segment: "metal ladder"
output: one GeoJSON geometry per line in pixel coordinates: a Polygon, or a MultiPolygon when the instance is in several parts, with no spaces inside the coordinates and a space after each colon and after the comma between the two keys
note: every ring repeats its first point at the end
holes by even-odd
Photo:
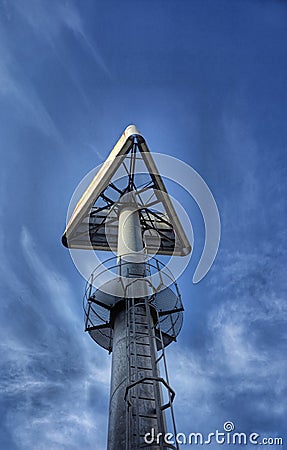
{"type": "Polygon", "coordinates": [[[163,439],[163,435],[167,432],[166,419],[165,415],[166,411],[170,411],[171,432],[176,436],[176,429],[172,402],[175,395],[169,384],[162,334],[159,325],[159,317],[157,311],[151,306],[149,298],[126,298],[126,320],[127,340],[128,378],[125,396],[127,410],[126,414],[127,450],[150,449],[154,450],[179,449],[178,444],[168,444],[163,439]],[[144,438],[147,433],[151,433],[153,428],[155,437],[153,442],[147,443],[144,438]],[[160,377],[159,364],[162,360],[164,377],[160,377]],[[163,398],[162,389],[166,389],[165,402],[163,398]],[[156,348],[160,349],[158,354],[156,348]],[[154,328],[157,323],[157,329],[154,328]]]}

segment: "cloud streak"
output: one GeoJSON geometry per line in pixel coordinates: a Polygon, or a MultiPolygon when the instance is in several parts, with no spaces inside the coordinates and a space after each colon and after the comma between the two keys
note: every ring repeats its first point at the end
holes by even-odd
{"type": "Polygon", "coordinates": [[[170,349],[172,356],[169,365],[171,370],[173,385],[177,393],[176,408],[186,412],[188,419],[178,413],[181,422],[177,427],[182,431],[193,431],[212,430],[223,424],[225,420],[232,420],[242,430],[247,431],[251,429],[262,434],[267,432],[274,433],[284,426],[286,414],[286,404],[284,400],[287,390],[286,376],[287,362],[282,356],[286,347],[287,308],[284,296],[284,286],[280,283],[283,266],[277,268],[276,281],[272,268],[273,259],[261,252],[259,259],[258,254],[238,253],[235,255],[225,255],[221,262],[225,261],[220,272],[212,282],[212,295],[214,304],[207,313],[205,338],[199,349],[175,348],[170,349]],[[218,296],[223,300],[219,302],[214,300],[218,296]]]}
{"type": "Polygon", "coordinates": [[[57,129],[50,115],[29,82],[21,71],[20,67],[12,55],[7,55],[7,49],[0,48],[0,52],[2,56],[2,60],[0,64],[0,94],[3,101],[13,105],[13,114],[21,120],[21,124],[28,121],[28,123],[38,127],[43,133],[60,141],[61,138],[57,129]]]}
{"type": "Polygon", "coordinates": [[[104,60],[94,42],[93,43],[86,33],[83,20],[78,11],[72,2],[59,3],[51,1],[46,3],[32,0],[29,5],[29,10],[27,10],[27,6],[23,0],[17,0],[15,3],[15,8],[25,21],[34,31],[38,38],[41,38],[56,50],[57,46],[60,42],[62,33],[66,30],[70,30],[88,51],[97,65],[109,78],[111,75],[104,60]]]}
{"type": "MultiPolygon", "coordinates": [[[[36,245],[27,229],[23,228],[21,236],[21,245],[33,278],[36,282],[37,287],[42,294],[40,302],[33,293],[34,288],[14,273],[11,267],[6,267],[6,276],[17,281],[14,287],[14,301],[10,302],[8,311],[2,306],[2,321],[11,309],[16,310],[18,322],[22,316],[22,324],[14,324],[15,331],[13,335],[6,334],[2,327],[0,347],[1,359],[0,367],[1,373],[0,387],[2,394],[2,405],[0,409],[3,418],[3,422],[13,441],[21,443],[19,448],[28,450],[37,446],[37,449],[79,449],[79,441],[88,449],[93,449],[97,439],[99,449],[105,449],[109,384],[110,360],[106,352],[96,352],[93,344],[82,331],[82,324],[72,307],[73,295],[71,288],[64,278],[49,268],[49,263],[45,264],[38,254],[36,245]],[[27,313],[35,320],[35,324],[27,318],[27,313]],[[20,294],[25,302],[18,300],[20,294]],[[100,408],[100,403],[106,407],[100,408]]],[[[1,259],[6,257],[2,251],[1,259]]]]}

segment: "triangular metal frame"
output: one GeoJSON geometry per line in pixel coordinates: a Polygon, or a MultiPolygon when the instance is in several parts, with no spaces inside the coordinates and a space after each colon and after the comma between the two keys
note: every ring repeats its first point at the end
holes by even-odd
{"type": "MultiPolygon", "coordinates": [[[[63,236],[62,241],[65,246],[70,248],[104,250],[116,250],[116,243],[117,225],[114,219],[110,220],[109,227],[112,232],[112,237],[108,241],[105,235],[105,222],[109,213],[114,206],[114,201],[104,193],[110,187],[120,198],[129,191],[134,190],[134,177],[133,166],[136,160],[136,154],[138,150],[152,181],[134,192],[138,195],[148,189],[152,189],[156,199],[156,203],[161,203],[166,213],[158,212],[151,208],[144,207],[140,208],[140,218],[143,231],[155,230],[161,238],[161,242],[155,253],[169,255],[186,255],[190,253],[191,247],[160,175],[145,140],[134,125],[130,125],[124,132],[77,204],[70,218],[63,236]],[[111,181],[124,160],[129,157],[130,165],[128,176],[128,182],[122,190],[111,181]],[[94,206],[99,198],[104,205],[94,206]]],[[[148,254],[153,252],[152,236],[146,248],[148,254]]]]}

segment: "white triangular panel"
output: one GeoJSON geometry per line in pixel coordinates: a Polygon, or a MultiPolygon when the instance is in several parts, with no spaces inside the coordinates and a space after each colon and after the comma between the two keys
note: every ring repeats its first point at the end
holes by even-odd
{"type": "Polygon", "coordinates": [[[185,255],[189,254],[191,250],[190,244],[183,229],[161,177],[143,136],[138,131],[134,125],[130,125],[124,132],[106,160],[85,191],[72,213],[63,236],[62,241],[65,246],[71,248],[105,250],[116,251],[118,230],[117,215],[117,206],[126,192],[126,179],[133,184],[132,188],[138,200],[138,206],[140,213],[143,230],[143,236],[147,253],[185,255]],[[150,178],[150,183],[141,183],[137,186],[134,179],[140,179],[143,170],[141,166],[145,168],[145,174],[150,178]],[[114,195],[112,199],[106,194],[112,191],[114,195]]]}

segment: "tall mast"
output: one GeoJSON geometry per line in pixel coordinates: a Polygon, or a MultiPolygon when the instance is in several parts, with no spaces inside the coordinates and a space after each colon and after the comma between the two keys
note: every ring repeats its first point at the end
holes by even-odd
{"type": "Polygon", "coordinates": [[[111,352],[112,356],[108,439],[108,450],[133,450],[145,448],[156,450],[177,449],[179,444],[168,443],[164,437],[168,431],[176,435],[173,407],[174,392],[169,384],[165,354],[165,347],[175,340],[181,328],[183,308],[177,285],[172,275],[159,260],[149,254],[186,255],[191,251],[190,246],[144,139],[134,126],[130,126],[125,131],[108,158],[77,204],[63,236],[63,243],[66,247],[113,251],[117,254],[95,268],[87,284],[84,301],[85,319],[85,329],[97,343],[111,352]],[[147,168],[144,181],[137,170],[139,162],[147,168]],[[117,175],[123,165],[125,177],[117,175]],[[164,210],[157,208],[160,203],[164,210]]]}

